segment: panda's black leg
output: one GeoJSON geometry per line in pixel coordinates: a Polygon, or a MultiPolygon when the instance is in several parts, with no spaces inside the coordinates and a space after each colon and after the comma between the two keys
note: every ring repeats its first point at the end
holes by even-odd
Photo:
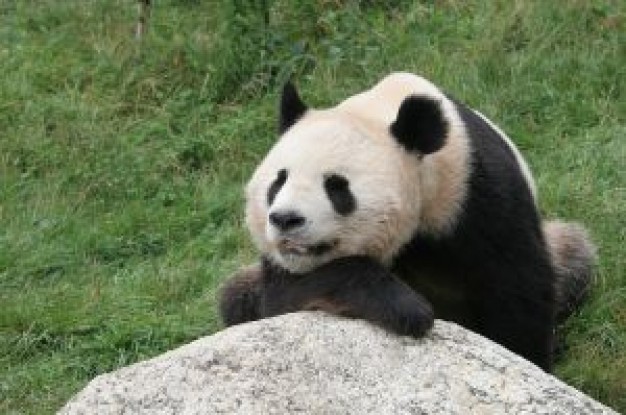
{"type": "Polygon", "coordinates": [[[350,310],[344,314],[370,321],[386,329],[401,335],[409,335],[415,337],[422,337],[434,325],[434,313],[431,304],[423,297],[410,288],[403,282],[389,272],[370,275],[370,281],[360,281],[361,276],[355,276],[352,287],[348,286],[336,291],[333,296],[338,302],[348,304],[350,310]]]}
{"type": "Polygon", "coordinates": [[[421,296],[415,292],[376,261],[365,257],[346,257],[331,262],[315,270],[303,275],[292,275],[287,278],[277,278],[275,284],[265,285],[265,299],[264,316],[270,316],[298,310],[321,310],[335,314],[368,320],[398,334],[419,337],[425,334],[433,325],[434,317],[431,305],[421,296]]]}
{"type": "Polygon", "coordinates": [[[238,271],[235,275],[228,278],[221,288],[218,296],[220,316],[225,326],[230,326],[254,320],[261,318],[260,311],[260,303],[262,288],[262,270],[260,266],[256,265],[238,271]]]}
{"type": "Polygon", "coordinates": [[[475,299],[481,303],[479,307],[480,325],[479,332],[534,363],[547,372],[551,372],[553,360],[554,314],[553,304],[550,299],[550,286],[541,287],[543,282],[539,281],[531,290],[516,286],[513,282],[509,286],[501,280],[497,287],[485,290],[475,299]]]}

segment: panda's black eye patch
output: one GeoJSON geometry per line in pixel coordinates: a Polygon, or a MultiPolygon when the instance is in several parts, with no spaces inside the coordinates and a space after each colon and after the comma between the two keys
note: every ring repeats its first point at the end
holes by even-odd
{"type": "Polygon", "coordinates": [[[350,189],[348,180],[343,176],[336,174],[328,174],[324,180],[324,188],[336,212],[344,216],[348,215],[356,209],[356,201],[350,189]]]}
{"type": "Polygon", "coordinates": [[[267,197],[267,202],[269,206],[271,206],[276,196],[282,187],[285,183],[287,179],[287,170],[282,169],[278,171],[277,177],[270,186],[268,190],[267,197]]]}

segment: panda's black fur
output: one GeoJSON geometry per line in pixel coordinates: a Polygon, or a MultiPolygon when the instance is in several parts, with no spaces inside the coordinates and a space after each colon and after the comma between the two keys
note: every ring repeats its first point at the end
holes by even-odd
{"type": "Polygon", "coordinates": [[[443,238],[417,234],[394,262],[393,271],[400,275],[433,302],[438,317],[455,321],[507,347],[546,369],[551,366],[555,305],[555,276],[549,260],[539,218],[531,192],[510,148],[495,131],[471,110],[457,102],[456,107],[462,118],[471,144],[471,170],[467,195],[461,215],[453,233],[443,238]]]}
{"type": "MultiPolygon", "coordinates": [[[[220,311],[226,326],[293,311],[319,309],[342,315],[366,319],[398,333],[420,337],[432,326],[435,316],[457,322],[501,344],[547,370],[551,370],[555,317],[559,310],[555,290],[568,291],[558,287],[557,274],[553,265],[532,191],[511,148],[487,122],[463,104],[453,100],[469,140],[469,168],[468,187],[462,208],[452,231],[441,236],[417,232],[395,257],[390,268],[366,256],[352,256],[336,259],[308,272],[294,274],[264,256],[260,265],[242,271],[227,282],[220,294],[220,311]]],[[[409,96],[401,104],[396,121],[390,125],[390,133],[406,151],[422,158],[444,146],[448,127],[437,100],[424,96],[409,96]]],[[[358,203],[358,197],[350,194],[349,177],[334,177],[324,186],[338,214],[349,215],[358,203]]],[[[279,132],[284,133],[301,118],[307,109],[292,85],[288,83],[282,96],[279,132]]],[[[290,174],[282,170],[268,189],[267,197],[269,205],[290,174]]],[[[293,217],[271,218],[285,226],[298,219],[293,217]]],[[[582,256],[583,277],[587,278],[587,257],[582,256]]],[[[564,286],[570,281],[559,281],[564,286]]]]}
{"type": "Polygon", "coordinates": [[[434,316],[430,303],[395,276],[378,262],[363,256],[352,256],[335,260],[304,274],[294,274],[263,257],[260,267],[253,267],[243,270],[224,287],[221,294],[220,310],[224,323],[228,326],[258,319],[301,310],[321,310],[349,317],[363,318],[402,335],[421,336],[433,326],[434,316]]]}

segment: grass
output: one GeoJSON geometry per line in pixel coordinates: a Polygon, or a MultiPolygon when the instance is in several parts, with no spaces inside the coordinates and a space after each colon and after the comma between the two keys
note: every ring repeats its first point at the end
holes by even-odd
{"type": "Polygon", "coordinates": [[[242,186],[275,138],[276,89],[292,75],[310,104],[326,106],[369,86],[391,70],[405,70],[423,74],[492,118],[514,137],[536,174],[544,215],[579,220],[590,229],[601,250],[598,275],[589,303],[565,325],[569,347],[557,368],[556,376],[618,410],[626,413],[626,259],[626,182],[625,9],[622,1],[479,1],[393,2],[375,1],[248,2],[156,1],[147,36],[139,43],[132,37],[136,14],[134,1],[57,0],[0,0],[0,337],[0,413],[45,413],[54,411],[96,375],[144,359],[219,329],[213,293],[222,279],[255,256],[242,222],[242,186]]]}

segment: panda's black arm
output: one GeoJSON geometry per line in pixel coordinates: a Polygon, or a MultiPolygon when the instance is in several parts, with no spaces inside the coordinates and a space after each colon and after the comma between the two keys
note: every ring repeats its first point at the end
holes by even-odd
{"type": "Polygon", "coordinates": [[[260,311],[260,302],[262,290],[262,270],[260,265],[255,265],[240,270],[234,275],[228,278],[221,288],[218,295],[220,317],[226,327],[250,321],[257,320],[262,317],[260,311]]]}
{"type": "Polygon", "coordinates": [[[303,275],[292,275],[281,269],[277,269],[266,261],[264,265],[263,317],[267,317],[300,310],[322,310],[330,313],[367,320],[395,333],[420,337],[432,327],[434,320],[433,310],[428,301],[414,291],[375,260],[360,256],[340,258],[303,275]]]}

